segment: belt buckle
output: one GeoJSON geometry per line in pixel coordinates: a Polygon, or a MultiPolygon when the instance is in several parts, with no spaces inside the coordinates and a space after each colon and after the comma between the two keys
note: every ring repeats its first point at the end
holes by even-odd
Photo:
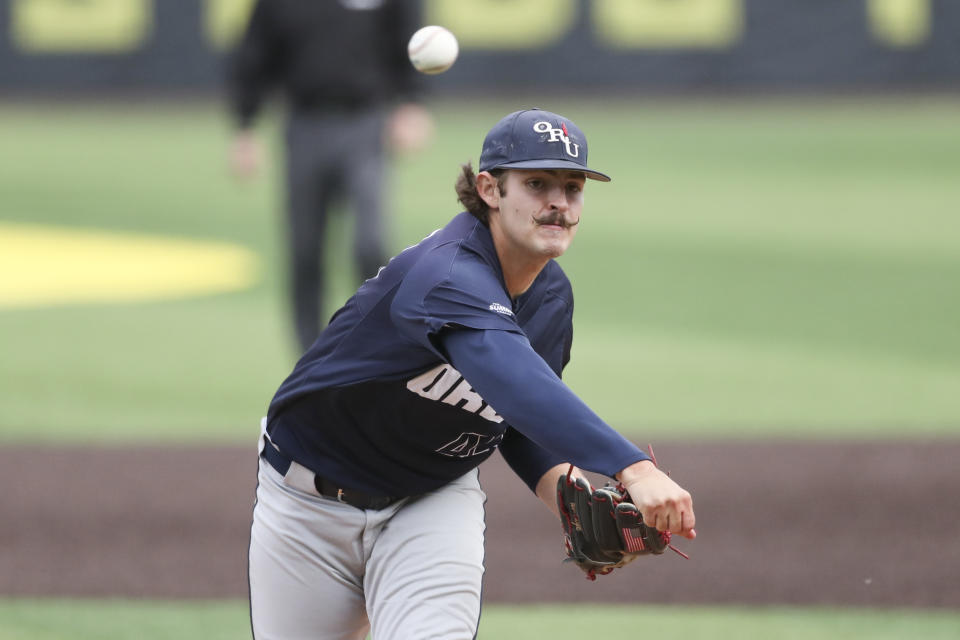
{"type": "Polygon", "coordinates": [[[336,498],[338,502],[345,503],[345,501],[343,497],[344,493],[344,492],[342,488],[338,488],[337,490],[337,494],[336,498]]]}

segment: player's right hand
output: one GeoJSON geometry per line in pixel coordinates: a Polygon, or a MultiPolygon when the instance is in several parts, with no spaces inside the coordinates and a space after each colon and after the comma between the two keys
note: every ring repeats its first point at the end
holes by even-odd
{"type": "Polygon", "coordinates": [[[431,113],[421,105],[414,103],[405,103],[395,108],[387,121],[387,139],[390,146],[401,153],[413,153],[421,151],[429,145],[434,133],[435,126],[431,113]]]}
{"type": "Polygon", "coordinates": [[[652,526],[661,531],[666,531],[692,540],[696,537],[695,525],[696,521],[690,494],[659,469],[650,461],[642,461],[633,464],[621,471],[617,477],[625,486],[647,525],[652,526]]]}

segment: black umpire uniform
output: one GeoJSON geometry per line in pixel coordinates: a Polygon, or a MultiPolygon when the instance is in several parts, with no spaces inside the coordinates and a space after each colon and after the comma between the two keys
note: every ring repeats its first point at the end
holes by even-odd
{"type": "Polygon", "coordinates": [[[328,212],[332,203],[345,198],[355,217],[354,257],[361,277],[371,277],[386,261],[383,191],[385,162],[384,129],[390,104],[413,101],[417,93],[417,75],[407,58],[406,44],[420,23],[418,0],[257,0],[246,32],[230,61],[228,77],[231,106],[238,128],[249,129],[269,92],[277,88],[286,100],[286,190],[290,255],[291,291],[297,337],[304,351],[312,344],[321,329],[323,291],[323,251],[328,212]]]}

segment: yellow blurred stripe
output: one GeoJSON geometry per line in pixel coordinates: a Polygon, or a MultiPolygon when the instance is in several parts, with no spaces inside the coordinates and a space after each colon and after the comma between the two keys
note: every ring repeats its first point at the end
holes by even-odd
{"type": "Polygon", "coordinates": [[[26,308],[68,304],[87,304],[113,302],[136,302],[202,295],[246,289],[256,281],[260,263],[252,251],[233,244],[138,234],[4,222],[0,222],[0,308],[26,308]]]}

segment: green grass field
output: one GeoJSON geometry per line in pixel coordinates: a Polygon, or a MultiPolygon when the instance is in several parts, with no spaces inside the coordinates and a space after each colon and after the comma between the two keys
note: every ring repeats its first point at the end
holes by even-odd
{"type": "MultiPolygon", "coordinates": [[[[617,428],[642,437],[815,436],[952,435],[960,428],[960,217],[960,126],[955,99],[912,100],[583,101],[543,105],[571,115],[590,134],[591,163],[615,176],[612,184],[589,184],[582,230],[563,262],[577,293],[575,354],[565,376],[571,385],[617,428]]],[[[250,438],[270,396],[295,359],[284,303],[280,202],[276,161],[257,183],[237,184],[226,173],[227,123],[216,103],[146,105],[0,105],[0,249],[5,241],[2,223],[24,222],[230,243],[251,250],[257,258],[256,282],[246,290],[210,296],[143,302],[7,308],[0,298],[0,437],[7,441],[203,439],[239,442],[250,438]]],[[[458,210],[451,186],[459,163],[477,158],[481,136],[517,102],[437,103],[437,138],[427,153],[396,160],[392,186],[394,248],[401,249],[439,226],[458,210]]],[[[336,222],[329,261],[335,271],[331,307],[351,293],[352,275],[347,271],[350,223],[336,222]]],[[[40,266],[27,263],[5,266],[10,278],[29,278],[40,266]]],[[[276,149],[276,126],[269,121],[261,130],[276,149]]]]}
{"type": "MultiPolygon", "coordinates": [[[[582,229],[564,263],[577,292],[576,341],[566,380],[613,425],[638,438],[956,436],[960,429],[960,220],[960,122],[957,99],[647,101],[534,101],[573,117],[590,136],[592,165],[615,176],[611,185],[589,184],[582,229]]],[[[236,185],[225,173],[228,126],[218,104],[0,105],[0,263],[5,281],[27,282],[41,271],[69,276],[82,265],[50,262],[50,252],[12,263],[12,222],[226,243],[249,249],[256,258],[255,282],[241,291],[149,301],[15,306],[0,299],[0,442],[251,442],[271,395],[296,358],[283,300],[282,233],[276,163],[256,184],[236,185]]],[[[487,607],[481,638],[578,638],[602,628],[700,638],[954,638],[960,625],[956,612],[841,611],[825,609],[487,607]]],[[[245,604],[0,600],[0,639],[95,638],[247,638],[245,604]]],[[[396,162],[392,187],[394,248],[414,243],[457,212],[452,186],[459,162],[476,161],[483,133],[505,113],[527,102],[436,103],[437,139],[430,151],[396,162]]],[[[350,295],[352,276],[346,271],[349,223],[340,219],[333,230],[331,306],[350,295]]],[[[276,147],[276,125],[268,122],[263,134],[276,147]]],[[[108,264],[121,273],[134,265],[108,264]]]]}
{"type": "MultiPolygon", "coordinates": [[[[756,610],[734,607],[662,607],[585,605],[577,607],[543,606],[527,607],[485,606],[478,638],[517,640],[570,640],[593,636],[600,630],[613,637],[670,636],[701,640],[732,638],[739,640],[766,640],[773,638],[788,640],[900,640],[907,637],[921,637],[929,640],[954,639],[960,624],[960,615],[955,612],[921,612],[902,610],[841,610],[826,608],[767,608],[756,610]]],[[[139,640],[230,640],[249,637],[249,620],[244,602],[146,602],[105,600],[89,601],[60,601],[14,600],[0,603],[0,640],[124,640],[135,637],[139,640]]]]}

